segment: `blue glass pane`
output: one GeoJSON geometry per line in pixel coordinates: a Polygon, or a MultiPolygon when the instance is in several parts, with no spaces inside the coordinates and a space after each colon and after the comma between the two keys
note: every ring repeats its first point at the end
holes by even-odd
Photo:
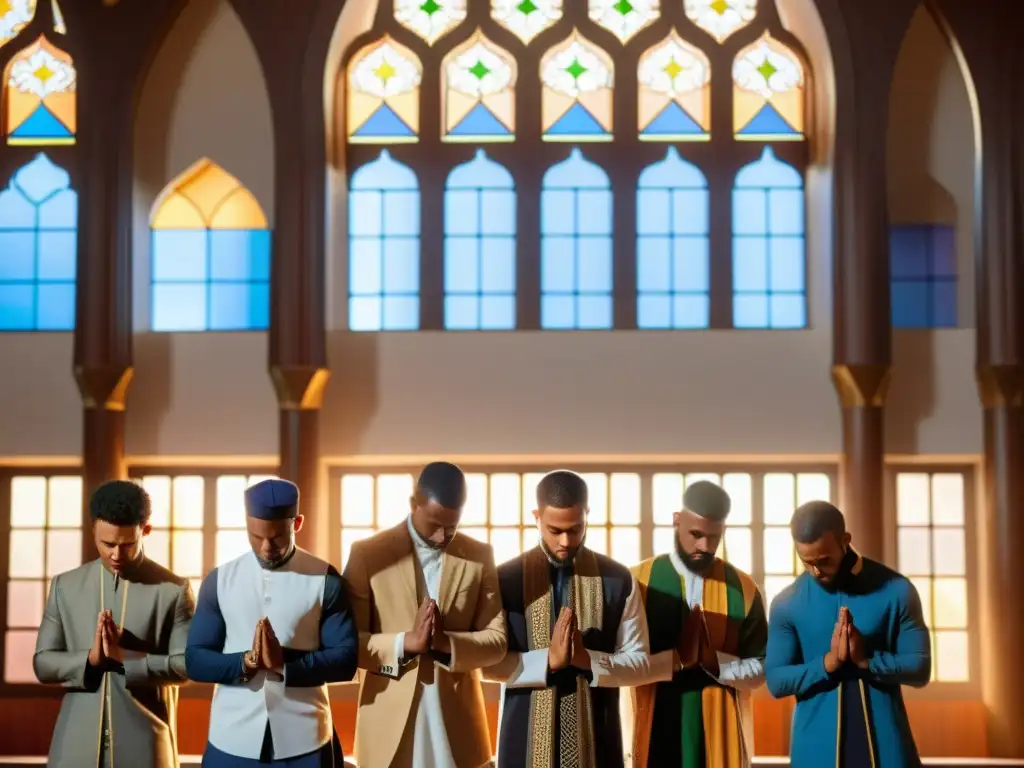
{"type": "Polygon", "coordinates": [[[354,237],[378,237],[383,234],[383,210],[384,196],[383,192],[372,190],[351,191],[349,198],[349,219],[348,224],[350,235],[354,237]]]}
{"type": "Polygon", "coordinates": [[[666,235],[671,232],[672,226],[671,207],[672,197],[670,192],[662,189],[648,190],[640,188],[637,193],[637,234],[642,236],[653,235],[666,235]]]}
{"type": "Polygon", "coordinates": [[[778,189],[782,188],[803,189],[803,180],[799,172],[791,166],[777,159],[770,146],[766,146],[760,159],[742,168],[738,173],[734,184],[736,188],[778,189]]]}
{"type": "Polygon", "coordinates": [[[576,102],[547,130],[546,135],[556,136],[568,138],[575,137],[582,139],[598,136],[607,135],[607,131],[587,109],[580,102],[576,102]]]}
{"type": "Polygon", "coordinates": [[[645,330],[658,329],[668,329],[672,327],[672,300],[669,294],[646,295],[642,294],[638,297],[637,312],[637,327],[645,330]]]}
{"type": "Polygon", "coordinates": [[[37,329],[43,331],[70,331],[74,329],[75,319],[75,284],[72,282],[41,284],[37,287],[38,306],[37,329]]]}
{"type": "Polygon", "coordinates": [[[419,269],[419,238],[403,238],[388,238],[384,240],[383,265],[383,293],[388,294],[418,294],[420,282],[419,269]]]}
{"type": "Polygon", "coordinates": [[[353,331],[377,331],[382,330],[382,299],[378,297],[349,297],[349,329],[353,331]]]}
{"type": "Polygon", "coordinates": [[[541,228],[544,236],[565,235],[573,235],[576,230],[576,195],[575,191],[557,190],[544,190],[542,194],[541,215],[541,228]]]}
{"type": "Polygon", "coordinates": [[[756,328],[761,329],[769,327],[768,299],[767,294],[735,294],[733,308],[733,323],[736,328],[756,328]]]}
{"type": "Polygon", "coordinates": [[[33,280],[35,276],[36,263],[35,254],[35,246],[36,236],[34,232],[6,231],[0,231],[0,281],[21,280],[33,280]]]}
{"type": "Polygon", "coordinates": [[[474,295],[463,295],[461,296],[446,296],[445,301],[445,328],[449,330],[475,330],[479,328],[479,298],[474,295]]]}
{"type": "Polygon", "coordinates": [[[447,238],[445,242],[445,263],[444,267],[445,289],[446,293],[476,293],[480,290],[479,257],[479,241],[474,238],[459,237],[461,238],[447,238]]]}
{"type": "Polygon", "coordinates": [[[156,331],[202,331],[207,329],[207,284],[203,283],[183,284],[167,283],[153,283],[152,288],[152,307],[151,330],[156,331]]]}
{"type": "Polygon", "coordinates": [[[560,330],[558,329],[568,330],[576,327],[576,313],[575,300],[573,296],[559,295],[541,295],[541,326],[545,329],[560,330]]]}
{"type": "Polygon", "coordinates": [[[709,243],[706,237],[698,238],[677,238],[674,243],[673,262],[673,279],[671,283],[673,290],[680,292],[700,292],[707,293],[710,288],[709,259],[709,243]]]}
{"type": "Polygon", "coordinates": [[[77,192],[69,189],[64,189],[51,196],[39,206],[39,225],[41,229],[64,229],[73,230],[77,228],[78,206],[77,192]]]}
{"type": "Polygon", "coordinates": [[[804,292],[805,286],[804,243],[802,238],[790,237],[779,237],[769,240],[770,262],[770,290],[774,292],[804,292]]]}
{"type": "Polygon", "coordinates": [[[782,189],[768,192],[769,222],[769,231],[774,235],[791,235],[802,236],[804,232],[804,196],[802,190],[782,189]]]}
{"type": "Polygon", "coordinates": [[[451,136],[470,137],[485,139],[485,137],[512,136],[511,131],[482,103],[477,103],[459,122],[450,132],[451,136]]]}
{"type": "Polygon", "coordinates": [[[480,290],[485,293],[505,293],[513,297],[516,287],[515,250],[515,241],[508,237],[488,237],[481,240],[482,252],[482,260],[480,276],[480,290]]]}
{"type": "Polygon", "coordinates": [[[735,189],[732,194],[733,208],[733,233],[740,235],[763,235],[767,233],[769,223],[767,198],[763,190],[743,190],[735,189]]]}
{"type": "Polygon", "coordinates": [[[376,190],[418,190],[418,183],[414,172],[406,166],[392,158],[387,149],[381,151],[377,159],[366,164],[355,171],[351,176],[350,185],[351,190],[369,189],[376,190]]]}
{"type": "Polygon", "coordinates": [[[456,167],[450,172],[446,185],[449,190],[462,189],[475,190],[479,188],[513,190],[514,186],[514,180],[511,174],[505,167],[489,158],[484,150],[478,148],[473,159],[456,167]]]}
{"type": "Polygon", "coordinates": [[[603,292],[611,293],[613,280],[612,249],[612,242],[610,238],[598,237],[580,238],[578,242],[576,289],[580,293],[603,292]]]}
{"type": "Polygon", "coordinates": [[[577,194],[576,233],[580,235],[610,235],[612,231],[612,193],[608,190],[580,190],[577,194]]]}
{"type": "Polygon", "coordinates": [[[933,327],[956,327],[958,315],[957,308],[957,285],[955,281],[944,280],[932,284],[933,327]]]}
{"type": "Polygon", "coordinates": [[[710,224],[709,195],[705,189],[693,190],[678,189],[673,191],[672,200],[672,224],[675,234],[697,234],[704,235],[708,233],[710,224]]]}
{"type": "Polygon", "coordinates": [[[369,116],[355,132],[354,135],[360,137],[371,137],[382,140],[406,138],[416,135],[410,126],[395,113],[389,105],[383,103],[369,116]]]}
{"type": "Polygon", "coordinates": [[[675,147],[669,147],[663,160],[653,163],[641,172],[638,183],[639,188],[688,189],[705,189],[707,183],[704,175],[697,166],[681,158],[675,147]]]}
{"type": "Polygon", "coordinates": [[[40,231],[38,238],[38,280],[67,280],[74,281],[76,274],[77,246],[77,232],[73,231],[40,231]]]}
{"type": "Polygon", "coordinates": [[[9,284],[0,283],[0,330],[9,331],[15,331],[34,330],[36,326],[35,307],[35,285],[9,284]]]}
{"type": "Polygon", "coordinates": [[[350,244],[349,257],[349,292],[351,296],[378,295],[383,291],[383,266],[382,243],[380,239],[355,240],[350,244]]]}
{"type": "Polygon", "coordinates": [[[419,297],[391,296],[385,296],[383,300],[383,330],[416,330],[419,326],[419,297]]]}
{"type": "Polygon", "coordinates": [[[7,229],[23,229],[30,230],[36,227],[36,208],[22,193],[15,189],[8,189],[0,192],[0,230],[7,229]]]}
{"type": "Polygon", "coordinates": [[[933,225],[931,229],[932,274],[936,276],[956,279],[958,273],[956,259],[956,235],[954,227],[943,225],[933,225]]]}
{"type": "Polygon", "coordinates": [[[929,274],[928,259],[927,234],[923,228],[916,226],[895,226],[890,228],[890,273],[893,278],[924,278],[929,274]]]}
{"type": "Polygon", "coordinates": [[[515,191],[482,190],[480,194],[480,230],[482,234],[514,237],[516,233],[516,198],[515,191]]]}
{"type": "Polygon", "coordinates": [[[388,236],[418,236],[420,229],[420,200],[418,192],[401,191],[389,192],[384,193],[382,204],[383,208],[383,235],[388,236]]]}
{"type": "Polygon", "coordinates": [[[667,291],[672,284],[672,267],[671,240],[666,237],[646,237],[638,239],[637,248],[637,285],[640,292],[656,292],[667,291]]]}
{"type": "Polygon", "coordinates": [[[267,328],[269,316],[269,285],[265,283],[213,283],[210,287],[210,311],[209,330],[220,331],[263,330],[267,328]]]}
{"type": "Polygon", "coordinates": [[[930,326],[929,319],[929,283],[923,279],[912,281],[894,281],[891,285],[891,303],[892,325],[897,328],[926,328],[930,326]]]}
{"type": "Polygon", "coordinates": [[[470,235],[475,235],[480,232],[481,216],[479,208],[479,193],[475,190],[449,190],[445,196],[445,216],[444,231],[447,236],[470,235]]]}
{"type": "Polygon", "coordinates": [[[574,148],[566,160],[554,165],[545,173],[542,186],[544,190],[559,189],[608,189],[610,185],[609,179],[604,170],[595,164],[585,159],[582,153],[578,148],[574,148]]]}
{"type": "Polygon", "coordinates": [[[806,327],[806,303],[804,295],[790,293],[780,294],[776,293],[770,296],[771,327],[778,329],[797,329],[806,327]]]}
{"type": "Polygon", "coordinates": [[[775,136],[795,136],[800,134],[782,116],[771,103],[766,103],[748,123],[737,134],[741,136],[756,136],[760,137],[775,136]]]}
{"type": "Polygon", "coordinates": [[[710,321],[710,301],[708,295],[677,295],[673,301],[674,325],[675,329],[704,329],[709,327],[710,321]]]}
{"type": "Polygon", "coordinates": [[[486,295],[481,298],[480,315],[480,330],[511,330],[515,328],[516,318],[515,296],[504,296],[486,295]]]}
{"type": "Polygon", "coordinates": [[[208,230],[153,230],[151,282],[158,283],[169,281],[190,281],[203,282],[209,279],[208,252],[209,234],[208,230]]]}
{"type": "Polygon", "coordinates": [[[214,230],[209,233],[210,261],[210,275],[212,280],[269,281],[270,275],[271,233],[268,229],[261,230],[214,230]]]}
{"type": "Polygon", "coordinates": [[[733,289],[738,292],[763,292],[769,290],[768,275],[768,253],[767,242],[764,238],[746,237],[738,237],[733,239],[733,289]]]}
{"type": "Polygon", "coordinates": [[[70,180],[68,173],[51,162],[45,154],[40,153],[31,161],[16,172],[13,178],[12,187],[19,189],[33,204],[40,204],[57,192],[69,188],[70,180]]]}
{"type": "Polygon", "coordinates": [[[577,278],[576,273],[575,240],[568,238],[553,238],[545,238],[542,242],[541,279],[541,287],[542,293],[573,293],[576,289],[577,278]]]}
{"type": "Polygon", "coordinates": [[[611,329],[613,322],[613,311],[612,298],[608,296],[598,296],[582,295],[577,297],[577,322],[580,329],[592,330],[611,329]]]}

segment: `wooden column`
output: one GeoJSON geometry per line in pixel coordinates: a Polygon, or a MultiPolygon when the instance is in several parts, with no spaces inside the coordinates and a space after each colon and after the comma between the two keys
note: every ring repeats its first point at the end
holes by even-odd
{"type": "MultiPolygon", "coordinates": [[[[839,498],[857,549],[865,555],[881,560],[884,553],[884,404],[892,366],[887,185],[887,156],[888,102],[893,70],[906,26],[917,2],[868,0],[838,5],[857,77],[836,77],[837,110],[834,155],[835,228],[833,319],[834,342],[832,376],[842,408],[842,454],[839,498]]],[[[820,3],[824,15],[830,3],[820,3]]]]}
{"type": "Polygon", "coordinates": [[[230,0],[253,41],[266,79],[274,126],[275,193],[272,246],[269,370],[279,402],[280,475],[299,484],[306,525],[299,535],[299,545],[324,557],[329,553],[326,499],[322,497],[319,479],[319,415],[323,391],[329,377],[326,355],[325,322],[326,139],[324,121],[324,74],[329,43],[340,12],[341,0],[297,2],[293,0],[230,0]]]}
{"type": "Polygon", "coordinates": [[[1024,759],[1024,669],[1017,663],[1024,631],[1024,597],[1020,582],[1021,553],[1024,549],[1024,196],[1021,191],[1024,143],[1021,139],[1024,57],[1019,42],[1020,23],[999,4],[944,0],[939,7],[967,67],[975,98],[978,157],[979,183],[975,196],[976,372],[983,412],[984,443],[983,502],[978,528],[981,608],[981,631],[971,633],[971,641],[980,644],[982,695],[989,713],[988,734],[990,756],[1024,759]]]}

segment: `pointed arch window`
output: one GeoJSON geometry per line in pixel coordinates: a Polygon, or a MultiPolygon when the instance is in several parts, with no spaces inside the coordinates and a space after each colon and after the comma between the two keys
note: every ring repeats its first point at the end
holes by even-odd
{"type": "Polygon", "coordinates": [[[43,36],[17,53],[9,62],[4,74],[4,100],[3,128],[8,145],[37,146],[74,144],[76,132],[76,90],[77,74],[71,57],[49,42],[43,36]]]}
{"type": "Polygon", "coordinates": [[[812,77],[800,44],[781,24],[775,0],[490,0],[482,7],[465,0],[396,0],[380,6],[369,28],[354,37],[339,73],[349,190],[349,327],[365,331],[397,330],[801,328],[808,325],[804,263],[803,176],[809,158],[807,93],[812,77]]]}
{"type": "Polygon", "coordinates": [[[152,237],[150,331],[264,331],[269,325],[271,239],[266,217],[255,196],[234,177],[209,159],[202,159],[167,186],[155,205],[151,221],[152,237]]]}

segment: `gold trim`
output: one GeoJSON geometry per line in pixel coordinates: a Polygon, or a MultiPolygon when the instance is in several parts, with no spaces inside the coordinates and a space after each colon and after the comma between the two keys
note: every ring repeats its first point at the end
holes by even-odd
{"type": "Polygon", "coordinates": [[[862,710],[864,716],[866,731],[866,735],[868,742],[869,755],[871,763],[871,768],[876,768],[876,759],[872,737],[872,731],[868,712],[867,695],[865,686],[863,680],[858,680],[858,684],[861,696],[862,710]]]}
{"type": "Polygon", "coordinates": [[[841,750],[842,718],[843,695],[842,694],[844,682],[840,681],[837,689],[837,723],[835,753],[835,768],[841,768],[841,750]]]}
{"type": "MultiPolygon", "coordinates": [[[[664,465],[671,469],[674,464],[758,465],[779,465],[834,464],[840,461],[841,453],[795,454],[635,454],[592,454],[568,453],[564,454],[454,454],[444,456],[446,460],[471,466],[483,464],[495,465],[530,464],[610,464],[651,466],[664,465]]],[[[364,455],[330,455],[321,457],[321,461],[327,469],[358,467],[378,468],[383,467],[419,467],[438,458],[436,454],[368,454],[364,455]]]]}
{"type": "MultiPolygon", "coordinates": [[[[110,671],[103,673],[101,694],[102,700],[100,709],[99,736],[97,744],[97,764],[98,766],[103,745],[103,730],[104,714],[106,719],[110,745],[108,755],[110,768],[114,768],[114,730],[112,714],[112,704],[109,679],[110,671]]],[[[119,632],[123,634],[127,608],[127,600],[130,582],[123,578],[124,588],[122,595],[121,615],[119,625],[119,632]]],[[[105,569],[101,564],[99,569],[100,589],[100,605],[101,613],[105,611],[105,569]]]]}

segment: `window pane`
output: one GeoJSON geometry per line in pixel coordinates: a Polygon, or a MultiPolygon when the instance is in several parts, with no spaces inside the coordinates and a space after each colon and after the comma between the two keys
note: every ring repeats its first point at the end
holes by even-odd
{"type": "Polygon", "coordinates": [[[683,490],[683,475],[678,473],[655,473],[652,479],[652,493],[653,521],[655,525],[671,525],[674,513],[680,510],[682,502],[683,490]]]}
{"type": "Polygon", "coordinates": [[[605,527],[587,527],[586,546],[593,551],[602,554],[608,555],[609,551],[607,538],[609,530],[605,527]]]}
{"type": "Polygon", "coordinates": [[[896,480],[896,493],[897,521],[898,525],[927,525],[930,520],[929,476],[925,473],[898,473],[896,480]]]}
{"type": "Polygon", "coordinates": [[[522,498],[523,510],[522,522],[525,526],[534,527],[536,523],[533,513],[536,508],[536,492],[537,486],[544,476],[542,473],[528,473],[523,475],[522,485],[523,489],[522,498]]]}
{"type": "Polygon", "coordinates": [[[753,565],[753,556],[752,552],[753,546],[752,533],[749,528],[729,526],[726,530],[724,540],[724,555],[726,560],[749,575],[752,571],[753,565]]]}
{"type": "Polygon", "coordinates": [[[473,526],[485,524],[487,520],[487,501],[488,497],[487,474],[471,473],[465,475],[467,488],[467,498],[460,524],[473,526]]]}
{"type": "Polygon", "coordinates": [[[773,528],[769,527],[764,530],[764,548],[763,557],[765,574],[795,574],[794,550],[791,535],[788,528],[773,528]]]}
{"type": "Polygon", "coordinates": [[[655,527],[653,534],[653,551],[656,556],[673,552],[676,546],[676,536],[675,529],[671,527],[655,527]]]}
{"type": "Polygon", "coordinates": [[[827,474],[815,473],[802,473],[797,476],[797,490],[796,507],[810,501],[819,500],[829,501],[831,497],[830,479],[827,474]]]}
{"type": "Polygon", "coordinates": [[[932,607],[933,603],[932,586],[932,579],[925,577],[918,577],[909,579],[917,591],[922,607],[923,618],[926,624],[930,629],[933,625],[932,607]]]}
{"type": "Polygon", "coordinates": [[[202,577],[204,572],[203,561],[203,533],[199,531],[173,531],[172,563],[171,570],[181,577],[202,577]]]}
{"type": "Polygon", "coordinates": [[[723,487],[731,497],[731,509],[728,520],[728,525],[749,525],[752,521],[752,480],[750,475],[745,473],[731,473],[723,476],[723,487]]]}
{"type": "Polygon", "coordinates": [[[356,526],[372,527],[374,522],[374,478],[370,475],[346,475],[341,478],[341,523],[343,527],[356,526]]]}
{"type": "Polygon", "coordinates": [[[171,487],[171,478],[166,476],[144,476],[141,481],[142,486],[150,495],[152,512],[150,521],[153,528],[166,528],[170,526],[171,487]]]}
{"type": "Polygon", "coordinates": [[[898,533],[898,553],[899,571],[905,575],[921,575],[926,576],[932,574],[931,560],[930,531],[925,528],[920,529],[910,528],[899,528],[898,533]]]}
{"type": "Polygon", "coordinates": [[[962,474],[956,473],[937,473],[932,476],[932,522],[937,525],[963,525],[965,518],[964,508],[965,500],[964,478],[962,474]]]}
{"type": "Polygon", "coordinates": [[[343,528],[341,535],[341,558],[342,571],[348,560],[352,545],[354,542],[370,538],[374,535],[374,530],[369,528],[343,528]]]}
{"type": "Polygon", "coordinates": [[[933,583],[935,592],[934,601],[934,629],[966,629],[968,625],[967,596],[967,586],[966,579],[958,578],[936,578],[933,583]]]}
{"type": "Polygon", "coordinates": [[[794,475],[787,473],[769,473],[764,476],[763,486],[764,494],[764,524],[788,525],[796,506],[796,487],[794,475]]]}
{"type": "Polygon", "coordinates": [[[10,535],[9,564],[9,577],[14,578],[41,578],[45,577],[44,534],[43,530],[12,530],[10,535]]]}
{"type": "Polygon", "coordinates": [[[385,474],[377,477],[377,526],[382,529],[393,527],[406,518],[409,513],[409,501],[414,489],[414,478],[409,474],[385,474]]]}
{"type": "Polygon", "coordinates": [[[764,598],[766,607],[766,611],[770,610],[771,604],[777,595],[794,581],[795,576],[766,576],[764,580],[764,598]]]}
{"type": "Polygon", "coordinates": [[[73,476],[60,476],[50,478],[49,482],[48,515],[49,526],[56,527],[81,528],[83,519],[82,478],[73,476]]]}
{"type": "Polygon", "coordinates": [[[246,476],[225,476],[217,477],[216,486],[216,523],[218,528],[244,528],[246,521],[245,500],[244,496],[247,486],[246,476]]]}
{"type": "Polygon", "coordinates": [[[636,474],[615,473],[611,475],[611,522],[616,524],[635,525],[640,524],[640,476],[636,474]]]}
{"type": "Polygon", "coordinates": [[[32,660],[34,655],[37,631],[22,631],[7,631],[5,639],[5,650],[4,681],[11,684],[20,683],[37,683],[32,664],[32,660]]]}
{"type": "Polygon", "coordinates": [[[488,540],[488,530],[484,527],[459,527],[459,533],[486,544],[488,540]]]}
{"type": "Polygon", "coordinates": [[[933,562],[934,574],[938,576],[966,576],[966,551],[964,530],[954,528],[937,528],[932,530],[933,542],[933,562]]]}
{"type": "Polygon", "coordinates": [[[510,473],[492,474],[490,480],[490,524],[495,525],[520,525],[520,475],[510,473]]]}
{"type": "Polygon", "coordinates": [[[496,564],[501,564],[521,554],[522,550],[522,533],[518,527],[513,529],[492,529],[490,539],[494,552],[496,564]]]}
{"type": "MultiPolygon", "coordinates": [[[[173,479],[173,496],[172,500],[173,526],[177,528],[202,528],[204,520],[204,479],[199,476],[178,476],[173,479]]],[[[190,575],[182,573],[175,568],[179,575],[190,575]]]]}
{"type": "Polygon", "coordinates": [[[640,530],[636,527],[613,527],[611,531],[611,556],[622,564],[632,567],[641,561],[641,549],[640,530]]]}
{"type": "Polygon", "coordinates": [[[595,525],[605,525],[608,520],[608,476],[602,473],[588,473],[581,475],[587,484],[589,495],[589,505],[590,509],[588,523],[595,525]]]}
{"type": "Polygon", "coordinates": [[[14,477],[11,481],[11,502],[10,519],[12,528],[42,528],[46,522],[46,479],[42,477],[14,477]]]}
{"type": "Polygon", "coordinates": [[[935,651],[936,655],[936,670],[938,682],[963,682],[968,681],[970,677],[969,672],[968,633],[964,631],[944,631],[936,633],[935,651]]]}
{"type": "Polygon", "coordinates": [[[144,541],[145,555],[166,568],[170,568],[171,564],[170,559],[170,533],[166,530],[156,530],[154,529],[144,541]]]}
{"type": "Polygon", "coordinates": [[[216,566],[219,566],[239,556],[251,551],[247,532],[243,530],[229,530],[227,531],[218,531],[216,535],[216,566]]]}
{"type": "Polygon", "coordinates": [[[719,474],[709,473],[687,473],[685,477],[685,487],[687,488],[691,485],[698,482],[710,482],[720,486],[721,482],[719,474]]]}
{"type": "Polygon", "coordinates": [[[26,628],[37,629],[40,625],[43,617],[45,596],[43,581],[10,581],[7,586],[7,618],[6,625],[10,628],[26,628]]]}
{"type": "Polygon", "coordinates": [[[52,577],[76,567],[81,564],[82,550],[82,535],[80,530],[50,530],[47,535],[46,577],[52,577]]]}

